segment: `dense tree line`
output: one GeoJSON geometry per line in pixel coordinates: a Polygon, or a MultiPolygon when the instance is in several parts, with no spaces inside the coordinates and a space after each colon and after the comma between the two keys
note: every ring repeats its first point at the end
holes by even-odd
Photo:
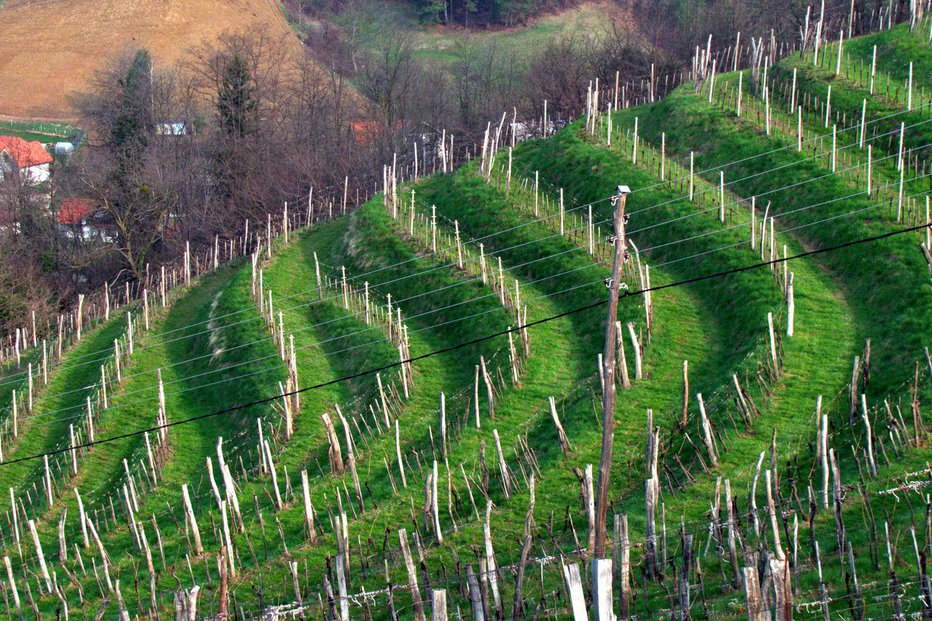
{"type": "Polygon", "coordinates": [[[571,1],[561,0],[411,0],[423,20],[440,22],[447,25],[457,24],[467,27],[486,25],[500,25],[511,26],[523,23],[535,15],[547,10],[563,8],[576,3],[571,1]]]}
{"type": "MultiPolygon", "coordinates": [[[[523,23],[537,14],[548,10],[564,8],[576,4],[578,0],[395,0],[400,4],[410,6],[422,20],[466,27],[493,26],[511,26],[523,23]]],[[[338,12],[354,4],[354,0],[288,0],[294,9],[307,14],[318,15],[330,12],[338,12]]]]}

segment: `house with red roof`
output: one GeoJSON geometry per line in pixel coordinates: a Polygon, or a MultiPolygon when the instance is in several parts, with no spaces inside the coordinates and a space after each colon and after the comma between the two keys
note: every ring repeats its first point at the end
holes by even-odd
{"type": "Polygon", "coordinates": [[[50,165],[53,161],[53,157],[39,141],[28,141],[16,136],[0,136],[0,182],[5,178],[18,175],[23,182],[30,185],[38,185],[48,180],[50,173],[50,165]]]}
{"type": "Polygon", "coordinates": [[[56,219],[63,234],[70,239],[96,240],[106,242],[114,240],[111,223],[103,212],[99,208],[98,203],[92,200],[83,198],[70,197],[64,199],[60,205],[56,219]]]}

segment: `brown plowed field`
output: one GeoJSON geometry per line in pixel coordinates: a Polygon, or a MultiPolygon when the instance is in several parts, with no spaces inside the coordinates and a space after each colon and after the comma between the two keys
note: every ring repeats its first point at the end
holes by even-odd
{"type": "Polygon", "coordinates": [[[151,52],[157,66],[167,67],[182,59],[192,47],[198,46],[224,32],[248,32],[264,26],[271,36],[294,50],[295,57],[301,54],[301,44],[292,32],[276,0],[8,0],[0,12],[0,115],[23,119],[35,118],[77,121],[72,95],[87,90],[94,74],[115,56],[130,48],[145,47],[151,52]]]}

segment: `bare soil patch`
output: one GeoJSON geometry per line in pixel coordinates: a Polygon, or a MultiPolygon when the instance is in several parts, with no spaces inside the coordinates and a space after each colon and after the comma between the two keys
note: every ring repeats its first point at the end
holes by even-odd
{"type": "Polygon", "coordinates": [[[168,67],[183,59],[191,48],[214,39],[223,32],[249,32],[261,27],[294,52],[296,59],[302,52],[301,44],[290,28],[277,0],[9,0],[0,11],[0,116],[28,119],[42,118],[74,122],[78,117],[72,100],[75,94],[87,90],[95,72],[104,67],[110,59],[128,49],[144,47],[151,52],[157,67],[168,67]]]}

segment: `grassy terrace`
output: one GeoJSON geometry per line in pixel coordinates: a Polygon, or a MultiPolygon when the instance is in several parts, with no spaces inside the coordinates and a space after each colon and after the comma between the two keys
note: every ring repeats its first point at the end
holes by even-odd
{"type": "MultiPolygon", "coordinates": [[[[367,214],[374,220],[363,223],[368,236],[382,229],[384,244],[367,244],[364,253],[353,247],[353,236],[346,231],[347,220],[321,227],[278,255],[266,270],[266,281],[276,296],[293,296],[280,308],[295,307],[285,313],[285,328],[295,333],[301,364],[299,374],[304,385],[338,377],[359,369],[398,358],[392,348],[373,343],[360,320],[337,321],[342,311],[306,304],[313,289],[312,249],[331,258],[343,254],[347,268],[371,269],[377,263],[388,265],[415,257],[386,229],[387,222],[376,213],[367,214]]],[[[399,282],[395,299],[411,297],[411,303],[404,306],[414,315],[452,304],[455,309],[446,311],[446,318],[454,320],[471,312],[486,311],[485,319],[451,325],[451,337],[414,330],[411,341],[412,355],[437,349],[484,329],[489,330],[501,325],[501,311],[494,312],[495,296],[487,297],[486,302],[457,308],[457,299],[461,302],[477,296],[475,283],[459,283],[460,278],[441,270],[420,278],[408,278],[406,283],[399,282]],[[422,295],[434,289],[445,290],[439,298],[422,295]]],[[[322,454],[326,458],[318,415],[333,402],[348,398],[353,388],[337,384],[329,391],[311,391],[302,400],[302,415],[298,416],[295,439],[276,460],[280,478],[290,470],[292,483],[297,484],[297,470],[305,466],[312,475],[315,505],[321,511],[332,502],[332,486],[337,480],[316,470],[322,454]]],[[[471,369],[432,358],[417,366],[415,397],[406,407],[401,419],[403,426],[436,419],[436,396],[442,387],[467,383],[472,379],[471,369]]],[[[264,529],[255,523],[255,514],[247,500],[255,492],[268,521],[272,514],[266,481],[244,485],[239,494],[245,513],[254,516],[248,525],[256,546],[261,536],[264,562],[253,556],[252,562],[264,563],[278,557],[275,541],[259,534],[264,529]]],[[[392,496],[391,487],[378,459],[384,450],[372,455],[361,455],[360,471],[366,467],[367,502],[377,504],[392,496]]],[[[304,540],[301,506],[289,503],[290,510],[280,514],[288,546],[294,547],[304,540]]],[[[248,272],[242,272],[222,294],[232,302],[226,312],[248,308],[253,304],[248,295],[249,283],[248,272]]],[[[184,563],[185,538],[165,536],[166,552],[177,563],[184,563]]],[[[114,550],[132,545],[124,533],[110,538],[107,551],[115,557],[114,550]]],[[[198,511],[218,517],[208,495],[202,493],[198,511]]],[[[425,315],[421,320],[414,319],[410,325],[426,330],[436,319],[425,315]]],[[[426,267],[420,259],[401,268],[410,274],[426,267]]],[[[387,270],[380,276],[388,281],[402,273],[387,270]]],[[[243,537],[238,538],[244,560],[249,564],[243,537]]],[[[197,468],[204,455],[190,461],[192,470],[197,468]]],[[[170,491],[177,507],[177,489],[170,491]]],[[[313,555],[321,554],[319,547],[308,551],[313,555]]],[[[384,449],[390,438],[381,440],[384,449]]],[[[495,352],[484,347],[487,356],[495,352]]],[[[211,446],[212,438],[202,448],[211,446]]],[[[490,344],[500,348],[501,342],[490,344]]]]}
{"type": "MultiPolygon", "coordinates": [[[[688,160],[690,150],[695,150],[697,170],[709,170],[710,178],[718,176],[716,167],[733,162],[739,162],[728,167],[728,178],[736,179],[731,188],[747,196],[767,193],[778,228],[797,229],[794,234],[805,247],[818,247],[867,237],[892,230],[895,225],[871,207],[865,195],[852,196],[854,188],[836,177],[817,178],[829,172],[816,161],[803,159],[778,136],[767,137],[751,117],[736,118],[733,113],[710,107],[704,98],[683,88],[640,115],[645,138],[657,143],[663,128],[672,129],[667,134],[667,151],[688,160]],[[778,175],[758,174],[782,166],[778,175]]],[[[924,261],[915,248],[916,236],[909,235],[887,239],[858,250],[825,254],[820,261],[835,275],[863,329],[863,335],[873,339],[871,389],[880,396],[901,382],[904,369],[910,368],[923,343],[924,331],[920,328],[932,319],[932,294],[927,285],[924,261]]],[[[628,123],[633,121],[630,112],[626,112],[628,123]]]]}
{"type": "MultiPolygon", "coordinates": [[[[105,437],[145,429],[156,424],[158,401],[157,370],[161,370],[166,396],[166,408],[169,422],[179,421],[216,408],[216,404],[230,399],[231,404],[255,399],[275,376],[270,370],[240,380],[238,376],[254,369],[236,365],[268,351],[256,346],[243,346],[261,336],[256,320],[216,334],[208,334],[211,316],[234,308],[223,297],[239,270],[228,268],[201,278],[190,291],[171,306],[156,329],[140,341],[131,372],[100,419],[99,437],[105,437]]],[[[166,501],[175,497],[179,483],[190,482],[195,489],[203,488],[204,457],[213,452],[217,436],[255,428],[251,417],[234,415],[205,419],[170,430],[158,487],[140,497],[141,508],[162,511],[166,501]]],[[[94,448],[85,458],[71,484],[79,489],[86,507],[106,509],[114,502],[123,520],[126,510],[121,488],[125,480],[123,458],[138,472],[138,462],[146,458],[144,436],[137,435],[94,448]]],[[[69,493],[64,499],[69,515],[75,515],[69,535],[79,537],[77,499],[69,493]]],[[[57,510],[48,514],[50,533],[58,518],[57,510]]],[[[240,322],[247,318],[234,314],[227,321],[240,322]]],[[[155,444],[157,432],[152,432],[149,439],[155,444]]]]}
{"type": "Polygon", "coordinates": [[[37,368],[41,369],[42,353],[41,348],[31,349],[21,355],[21,364],[17,365],[13,356],[0,367],[0,401],[3,405],[3,420],[11,420],[12,414],[12,399],[13,391],[16,391],[18,399],[28,390],[28,364],[33,363],[34,374],[37,368]]]}
{"type": "MultiPolygon", "coordinates": [[[[656,248],[654,262],[685,260],[671,265],[681,279],[757,262],[758,258],[745,241],[743,248],[730,246],[747,239],[747,228],[725,229],[712,214],[702,214],[674,191],[651,188],[660,182],[603,147],[594,146],[576,131],[536,145],[527,163],[562,185],[580,202],[591,201],[622,181],[647,190],[633,193],[628,201],[633,214],[629,231],[644,230],[641,248],[656,248]],[[581,169],[595,172],[584,185],[578,181],[581,169]],[[688,244],[664,245],[682,239],[704,235],[688,244]]],[[[799,433],[809,427],[817,393],[833,393],[844,380],[848,365],[844,359],[854,351],[856,336],[844,298],[835,297],[833,283],[817,266],[804,262],[792,265],[797,285],[797,331],[795,337],[782,339],[783,361],[782,379],[760,406],[763,414],[749,433],[730,442],[729,450],[722,458],[721,474],[743,478],[755,462],[762,443],[769,443],[770,429],[778,425],[782,433],[799,433]]],[[[781,303],[772,296],[777,293],[773,278],[766,269],[711,281],[698,285],[711,308],[707,316],[717,318],[735,334],[743,328],[747,340],[743,349],[740,340],[729,341],[726,355],[732,358],[717,373],[715,384],[693,388],[689,408],[697,411],[696,393],[705,390],[707,405],[714,418],[717,409],[709,398],[718,384],[727,385],[736,364],[748,353],[747,345],[766,332],[766,313],[781,303]]],[[[676,503],[689,499],[682,509],[692,516],[706,511],[711,491],[708,478],[703,485],[692,486],[676,503]]],[[[633,495],[627,506],[634,514],[644,474],[635,476],[627,493],[633,495]]],[[[670,428],[676,416],[676,401],[664,408],[655,405],[666,428],[670,428]]]]}
{"type": "MultiPolygon", "coordinates": [[[[649,379],[620,394],[615,432],[617,473],[614,480],[618,495],[635,494],[644,476],[636,472],[643,467],[642,450],[647,408],[655,408],[655,420],[668,425],[677,418],[682,401],[680,377],[682,359],[690,359],[693,385],[699,390],[711,391],[728,378],[727,371],[752,349],[757,334],[749,321],[747,339],[725,342],[720,326],[731,320],[738,304],[719,304],[716,286],[703,290],[674,288],[657,295],[655,331],[649,353],[649,379]]],[[[502,254],[511,263],[521,264],[544,252],[521,244],[554,235],[542,224],[529,225],[529,218],[467,168],[453,178],[440,178],[422,185],[418,194],[428,202],[435,202],[445,217],[458,220],[462,229],[477,238],[494,230],[513,229],[502,245],[518,247],[502,254]]],[[[553,427],[546,421],[536,424],[529,437],[546,472],[538,486],[536,517],[539,525],[551,515],[578,511],[578,507],[559,492],[579,486],[570,466],[580,467],[598,462],[599,425],[593,414],[594,403],[588,396],[564,411],[563,417],[575,452],[564,459],[555,443],[553,427]]],[[[553,168],[539,167],[543,173],[561,168],[560,153],[577,161],[582,153],[572,150],[573,133],[567,132],[555,138],[551,151],[547,141],[519,149],[517,159],[535,164],[550,162],[553,168]]],[[[496,513],[495,532],[507,543],[498,550],[500,563],[517,561],[518,551],[507,541],[522,523],[527,501],[526,493],[496,513]]],[[[755,276],[729,284],[732,298],[736,292],[747,294],[751,305],[773,302],[773,282],[770,276],[755,276]]],[[[663,284],[684,273],[674,267],[657,269],[651,284],[663,284]]],[[[646,242],[641,238],[641,247],[671,239],[682,231],[666,230],[646,242]]],[[[597,200],[613,191],[613,184],[595,189],[584,200],[597,200]]],[[[457,535],[457,540],[476,539],[476,528],[457,535]]],[[[584,170],[601,169],[590,159],[578,162],[584,170]]],[[[654,223],[671,214],[657,212],[646,216],[654,223]]],[[[545,274],[563,272],[547,265],[550,261],[541,264],[545,274]]],[[[584,543],[585,522],[577,516],[577,523],[584,543]]],[[[569,303],[578,306],[587,298],[577,295],[569,303]]],[[[634,193],[629,204],[632,210],[637,210],[634,193]]],[[[592,356],[601,348],[595,341],[592,356]]],[[[728,262],[718,256],[712,263],[728,262]]],[[[667,259],[677,255],[675,251],[666,253],[667,259]]],[[[603,203],[601,216],[609,208],[603,203]]],[[[601,294],[595,286],[592,295],[601,294]]]]}
{"type": "MultiPolygon", "coordinates": [[[[930,21],[926,17],[912,33],[905,23],[888,30],[851,39],[844,44],[844,53],[851,58],[858,60],[869,68],[873,55],[873,47],[877,45],[877,69],[900,81],[900,93],[908,77],[908,62],[913,62],[913,78],[915,86],[929,91],[932,87],[932,58],[929,53],[929,32],[930,21]]],[[[837,55],[837,44],[834,49],[837,55]]]]}
{"type": "MultiPolygon", "coordinates": [[[[569,465],[583,467],[588,462],[582,458],[598,428],[592,410],[594,361],[601,350],[603,314],[596,309],[531,328],[532,353],[521,388],[497,406],[495,426],[509,444],[524,433],[544,472],[537,484],[537,518],[542,524],[548,516],[577,511],[575,502],[565,494],[579,485],[569,465]],[[555,396],[566,429],[575,450],[568,462],[560,453],[546,399],[555,396]]],[[[504,265],[523,278],[522,291],[529,301],[529,321],[567,311],[604,294],[605,267],[594,266],[583,250],[573,250],[573,245],[557,235],[546,225],[535,222],[467,170],[454,177],[432,179],[417,185],[418,194],[426,203],[435,203],[446,220],[458,219],[463,234],[484,241],[487,251],[501,257],[504,265]],[[509,230],[508,236],[488,237],[501,230],[509,230]]],[[[619,408],[632,425],[643,419],[644,412],[635,401],[664,385],[660,380],[679,372],[680,357],[658,360],[650,352],[674,343],[701,363],[714,348],[714,338],[701,328],[694,299],[680,291],[657,300],[657,320],[679,313],[686,319],[676,330],[658,329],[650,346],[647,367],[650,378],[621,393],[619,408]]],[[[520,531],[526,509],[527,489],[505,500],[499,486],[493,485],[491,496],[496,505],[492,529],[500,564],[515,562],[520,552],[514,543],[514,533],[520,531]]],[[[455,563],[455,558],[463,559],[481,531],[481,522],[469,518],[468,504],[455,532],[444,514],[441,524],[449,533],[445,544],[430,551],[431,565],[455,563]]],[[[471,470],[475,468],[476,442],[481,438],[489,440],[487,427],[480,433],[470,429],[461,440],[471,470]]],[[[636,321],[643,312],[635,301],[622,307],[620,319],[636,321]]],[[[510,602],[512,584],[502,585],[504,599],[510,602]]],[[[665,275],[659,270],[655,277],[663,282],[665,275]]]]}
{"type": "MultiPolygon", "coordinates": [[[[373,201],[349,219],[334,224],[325,232],[317,231],[298,244],[304,261],[285,261],[268,269],[269,283],[301,282],[289,269],[301,264],[306,273],[312,273],[312,250],[328,257],[332,267],[346,266],[348,274],[369,274],[370,291],[378,299],[390,292],[408,318],[411,354],[415,356],[502,329],[508,321],[496,298],[473,280],[430,258],[419,258],[398,238],[384,210],[373,201]],[[431,328],[442,323],[443,331],[431,328]]],[[[413,454],[429,460],[430,436],[427,428],[432,426],[434,438],[439,440],[437,405],[440,391],[446,391],[452,418],[461,416],[456,408],[466,406],[465,400],[454,400],[453,395],[473,381],[472,364],[462,364],[462,360],[477,360],[480,353],[501,358],[506,342],[500,339],[415,363],[415,383],[411,400],[406,402],[399,416],[404,452],[414,462],[413,454]]],[[[359,514],[353,500],[343,497],[350,519],[349,533],[376,538],[384,528],[406,523],[411,500],[424,492],[421,475],[408,471],[408,489],[403,489],[393,456],[394,444],[391,433],[362,442],[357,436],[357,469],[364,484],[365,512],[359,514]],[[396,493],[381,461],[387,455],[397,487],[396,493]]],[[[300,502],[280,514],[290,552],[314,572],[323,567],[324,556],[336,552],[329,524],[319,525],[325,546],[306,543],[300,502]]],[[[354,341],[334,340],[324,350],[330,349],[327,361],[342,375],[396,360],[398,355],[387,350],[385,359],[373,358],[370,333],[356,338],[357,348],[347,351],[354,341]]],[[[286,580],[287,570],[279,553],[272,553],[239,579],[252,584],[286,580]]],[[[324,521],[324,507],[334,511],[335,485],[347,479],[328,475],[312,476],[314,503],[324,521]]],[[[287,447],[282,462],[287,469],[290,456],[300,458],[311,473],[317,466],[291,444],[287,447]]],[[[326,464],[323,440],[318,430],[314,456],[326,464]]],[[[352,387],[341,385],[343,403],[353,396],[352,387]]],[[[450,459],[461,452],[460,443],[450,443],[450,459]]],[[[364,332],[358,321],[349,330],[348,334],[364,332]]],[[[371,395],[373,377],[361,378],[371,395]]],[[[306,423],[320,428],[315,416],[306,423]]],[[[255,605],[254,600],[244,599],[246,605],[255,605]]]]}
{"type": "MultiPolygon", "coordinates": [[[[779,428],[779,437],[791,439],[788,458],[807,443],[803,436],[813,430],[815,397],[824,393],[829,399],[842,387],[850,370],[849,360],[865,337],[874,336],[874,353],[877,349],[876,329],[914,331],[916,316],[877,312],[877,300],[895,301],[893,282],[888,287],[890,298],[875,290],[868,305],[859,296],[863,290],[847,277],[854,269],[839,269],[840,263],[865,261],[872,253],[847,252],[827,256],[825,262],[795,262],[792,267],[799,285],[797,299],[798,325],[796,337],[783,341],[786,368],[783,381],[769,398],[755,432],[732,443],[721,468],[714,473],[747,484],[759,451],[767,449],[770,428],[779,428]],[[853,303],[847,293],[852,290],[858,292],[853,303]],[[895,329],[890,323],[906,321],[895,329]]],[[[703,100],[682,89],[670,99],[651,108],[626,111],[616,117],[616,126],[629,127],[638,114],[646,137],[658,144],[661,128],[667,131],[667,146],[688,160],[688,150],[697,150],[697,170],[760,154],[780,146],[777,140],[767,142],[716,118],[725,115],[708,109],[703,100]]],[[[595,149],[575,135],[564,134],[526,150],[517,152],[516,158],[567,189],[578,203],[595,200],[610,192],[616,183],[649,184],[657,180],[646,179],[603,149],[595,149]]],[[[728,178],[753,176],[754,180],[731,188],[749,195],[771,189],[782,177],[756,174],[792,160],[795,154],[784,151],[785,159],[778,153],[729,169],[728,178]]],[[[714,478],[705,477],[674,500],[667,499],[667,508],[677,516],[697,518],[708,509],[714,478]]],[[[901,366],[889,365],[887,375],[872,368],[871,387],[880,395],[899,390],[901,395],[910,365],[905,358],[918,356],[917,343],[903,343],[900,338],[897,345],[902,347],[901,366]]],[[[816,202],[820,196],[845,194],[828,180],[828,188],[796,190],[793,202],[789,192],[775,195],[774,205],[801,206],[804,200],[816,202]]],[[[911,279],[918,290],[923,271],[916,255],[896,266],[896,283],[911,279]]],[[[800,233],[787,240],[791,253],[818,243],[810,234],[800,233]]],[[[785,184],[817,176],[812,168],[803,172],[788,171],[785,184]]],[[[640,493],[622,504],[631,513],[642,515],[640,493]]],[[[897,466],[885,469],[888,476],[915,463],[913,458],[906,458],[897,466]]],[[[816,221],[804,214],[782,226],[816,221]]],[[[848,477],[856,470],[851,462],[842,462],[848,477]]],[[[841,586],[841,574],[831,574],[832,585],[841,586]]],[[[842,219],[841,240],[845,239],[846,221],[842,219]]],[[[713,184],[717,178],[717,169],[708,174],[713,184]]],[[[874,231],[882,226],[870,218],[874,231]]],[[[921,307],[911,304],[911,310],[922,313],[921,307]]],[[[889,516],[897,523],[895,506],[889,516]]],[[[698,268],[692,274],[712,271],[698,268]]],[[[827,239],[839,240],[837,232],[827,239]]],[[[819,232],[828,233],[829,224],[819,232]]],[[[899,243],[901,253],[906,242],[899,243]]]]}
{"type": "MultiPolygon", "coordinates": [[[[258,386],[248,381],[238,381],[230,391],[229,376],[217,383],[217,372],[233,362],[216,355],[206,329],[211,312],[224,310],[224,304],[214,304],[236,273],[234,269],[224,269],[217,273],[202,277],[190,291],[171,297],[179,299],[163,314],[154,310],[152,331],[137,338],[133,364],[123,367],[124,382],[110,397],[110,407],[97,415],[97,438],[105,438],[146,428],[155,424],[158,405],[156,369],[162,369],[169,421],[176,421],[208,411],[228,398],[253,399],[258,386]]],[[[107,534],[113,528],[108,515],[115,510],[124,524],[126,510],[120,487],[125,481],[123,458],[135,472],[138,460],[145,460],[144,438],[140,434],[95,447],[80,457],[78,475],[70,477],[68,484],[79,489],[89,514],[95,516],[105,544],[111,546],[127,536],[126,527],[115,529],[119,534],[107,534]]],[[[230,420],[206,419],[170,433],[161,487],[157,487],[154,494],[141,496],[141,504],[158,512],[170,496],[174,500],[179,479],[189,481],[203,472],[203,454],[213,450],[218,430],[230,430],[230,420]]],[[[54,382],[69,381],[72,388],[63,388],[61,395],[70,397],[78,414],[83,413],[86,387],[99,380],[98,360],[94,357],[93,364],[64,364],[54,377],[54,382]],[[71,379],[73,374],[80,374],[80,379],[71,379]]],[[[81,538],[76,497],[66,492],[52,509],[36,516],[40,532],[48,535],[47,554],[56,547],[52,544],[60,510],[67,510],[66,536],[68,541],[78,543],[81,538]]],[[[121,314],[98,330],[87,333],[75,350],[76,354],[84,349],[92,353],[112,349],[113,338],[125,328],[125,319],[121,314]]],[[[230,332],[224,343],[233,347],[251,337],[248,327],[230,332]]],[[[59,428],[57,438],[66,437],[70,416],[66,413],[53,417],[59,428]]],[[[16,465],[40,475],[42,461],[31,461],[16,465]]],[[[25,562],[38,571],[35,555],[27,555],[25,562]]],[[[239,360],[252,355],[247,348],[236,351],[239,360]]],[[[36,433],[30,442],[51,441],[36,433]]],[[[119,546],[114,546],[109,552],[119,552],[119,546]]],[[[1,474],[13,473],[10,467],[1,474]]]]}
{"type": "MultiPolygon", "coordinates": [[[[778,113],[788,113],[793,70],[797,71],[797,101],[808,101],[813,104],[804,109],[804,123],[807,129],[816,128],[821,133],[830,137],[833,123],[837,124],[839,130],[852,128],[839,135],[840,144],[857,144],[863,103],[866,99],[866,114],[869,124],[866,129],[866,139],[882,136],[872,143],[876,152],[897,153],[901,122],[906,126],[904,144],[909,149],[917,149],[923,157],[930,151],[928,144],[932,139],[932,107],[926,94],[921,102],[917,85],[912,110],[907,110],[907,103],[901,94],[894,99],[875,85],[874,95],[870,93],[869,78],[861,78],[857,75],[835,74],[834,68],[824,68],[813,65],[810,58],[795,55],[781,61],[771,68],[771,76],[780,86],[773,94],[782,101],[775,108],[778,113]],[[831,86],[830,114],[829,125],[825,128],[825,105],[829,85],[831,86]]],[[[791,125],[795,126],[796,116],[794,112],[788,115],[791,125]]],[[[751,93],[749,84],[746,93],[751,93]]]]}
{"type": "MultiPolygon", "coordinates": [[[[894,238],[866,247],[821,255],[810,270],[826,289],[813,291],[808,328],[804,314],[799,315],[802,330],[809,330],[810,344],[802,348],[803,361],[786,391],[776,390],[774,409],[768,419],[790,443],[788,459],[798,448],[808,455],[806,435],[812,438],[815,420],[811,413],[816,394],[831,395],[842,388],[846,365],[839,359],[850,358],[856,345],[866,338],[872,338],[872,358],[869,394],[879,398],[892,392],[895,398],[905,392],[903,384],[928,334],[919,326],[929,325],[930,295],[912,236],[894,238]],[[787,425],[787,415],[795,412],[801,425],[787,425]]],[[[792,229],[797,248],[813,248],[860,238],[891,230],[892,222],[870,213],[850,217],[845,214],[868,206],[861,196],[837,202],[837,197],[850,195],[852,190],[837,178],[815,179],[828,172],[813,161],[804,161],[778,137],[768,138],[749,114],[738,121],[734,115],[709,106],[704,98],[683,87],[667,99],[649,108],[621,113],[616,123],[628,127],[637,113],[645,139],[658,143],[661,131],[666,131],[667,152],[688,159],[690,149],[696,152],[696,169],[708,171],[709,182],[718,179],[718,166],[727,166],[726,178],[739,179],[730,188],[747,196],[766,193],[779,228],[792,229]],[[781,167],[779,174],[759,174],[774,167],[781,167]],[[833,202],[812,210],[805,207],[829,201],[833,202]]],[[[767,442],[763,439],[745,457],[743,481],[753,470],[754,450],[764,450],[767,442]]],[[[904,459],[886,473],[908,470],[921,459],[917,453],[912,459],[904,459]]],[[[843,476],[857,476],[857,469],[851,460],[841,459],[843,476]]],[[[892,523],[908,518],[898,515],[895,506],[887,509],[892,523]]],[[[861,430],[840,429],[840,437],[858,437],[861,430]]],[[[851,536],[863,545],[865,533],[859,532],[851,536]]],[[[831,576],[830,582],[840,586],[841,574],[831,576]]],[[[784,345],[791,348],[797,344],[796,337],[784,345]]],[[[862,556],[860,571],[868,565],[862,556]]],[[[799,275],[801,263],[792,265],[799,275]]]]}
{"type": "MultiPolygon", "coordinates": [[[[124,332],[126,325],[125,316],[120,312],[114,314],[109,321],[96,330],[85,332],[81,341],[72,347],[55,373],[50,376],[49,384],[38,391],[33,413],[27,416],[21,413],[20,417],[18,439],[4,447],[5,459],[10,460],[18,457],[44,453],[68,445],[69,424],[77,424],[84,415],[87,392],[100,378],[99,366],[113,350],[113,341],[124,332]]],[[[40,483],[43,472],[43,463],[40,459],[9,464],[0,469],[0,484],[3,489],[13,488],[25,494],[27,487],[37,503],[45,496],[40,483]],[[39,497],[32,487],[34,482],[38,485],[39,497]]]]}

